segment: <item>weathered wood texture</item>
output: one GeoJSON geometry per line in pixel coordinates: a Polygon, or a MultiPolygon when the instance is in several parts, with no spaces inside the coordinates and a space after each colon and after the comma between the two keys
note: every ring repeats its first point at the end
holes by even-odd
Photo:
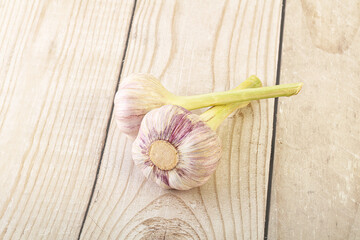
{"type": "Polygon", "coordinates": [[[103,145],[125,44],[134,1],[36,1],[0,1],[0,232],[0,239],[73,239],[77,238],[89,198],[103,145]]]}
{"type": "Polygon", "coordinates": [[[360,94],[360,1],[319,1],[287,1],[281,72],[281,83],[300,81],[305,83],[300,95],[290,99],[280,99],[277,125],[274,174],[272,189],[270,229],[269,239],[360,239],[360,94]]]}
{"type": "MultiPolygon", "coordinates": [[[[146,180],[138,169],[134,167],[131,157],[131,142],[121,135],[112,120],[107,140],[98,180],[94,195],[82,234],[82,239],[239,239],[263,239],[265,207],[273,113],[273,100],[255,101],[248,107],[238,112],[226,121],[218,131],[223,142],[224,150],[223,158],[214,177],[204,186],[188,191],[164,191],[155,184],[146,180]]],[[[275,81],[281,9],[281,1],[239,1],[235,0],[223,1],[149,1],[139,0],[136,7],[123,74],[123,76],[133,72],[150,72],[161,78],[162,83],[171,91],[178,94],[189,95],[229,89],[236,86],[249,75],[256,74],[262,79],[265,85],[274,85],[275,81]]]]}

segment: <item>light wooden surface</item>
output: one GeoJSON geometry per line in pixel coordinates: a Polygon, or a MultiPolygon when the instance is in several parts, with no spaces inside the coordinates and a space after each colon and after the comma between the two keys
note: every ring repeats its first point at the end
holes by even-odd
{"type": "MultiPolygon", "coordinates": [[[[50,0],[0,0],[0,239],[78,239],[156,239],[263,239],[273,120],[274,100],[256,101],[227,119],[218,131],[224,145],[224,156],[214,176],[204,186],[188,191],[166,191],[145,180],[140,171],[134,167],[131,157],[131,143],[116,128],[111,115],[113,100],[121,67],[123,77],[132,72],[148,72],[158,76],[166,87],[176,94],[189,95],[231,89],[251,74],[257,74],[266,85],[275,85],[282,5],[281,0],[258,1],[246,0],[211,1],[119,0],[60,1],[50,0]]],[[[279,100],[268,239],[360,239],[360,123],[359,119],[360,93],[360,5],[358,1],[324,1],[295,0],[287,2],[280,83],[301,81],[306,84],[298,96],[279,100]]]]}
{"type": "Polygon", "coordinates": [[[360,92],[360,1],[314,1],[305,0],[301,1],[287,1],[280,82],[304,81],[304,88],[300,95],[290,99],[280,99],[277,125],[274,174],[272,190],[269,239],[360,239],[360,92]]]}
{"type": "MultiPolygon", "coordinates": [[[[265,208],[273,113],[273,99],[254,103],[227,120],[218,131],[223,142],[224,150],[223,157],[215,175],[204,186],[188,191],[168,191],[158,188],[156,184],[146,181],[140,171],[134,167],[131,157],[131,143],[118,131],[114,122],[111,123],[94,195],[82,234],[82,239],[263,239],[264,230],[265,208]]],[[[263,81],[265,85],[274,85],[275,83],[281,9],[281,1],[202,1],[138,1],[136,7],[124,69],[123,76],[133,72],[149,72],[160,77],[163,84],[171,91],[178,94],[189,95],[229,89],[234,87],[251,74],[257,74],[263,81]]]]}
{"type": "Polygon", "coordinates": [[[0,1],[0,232],[0,239],[76,239],[88,204],[110,114],[133,6],[133,1],[10,1],[0,1]]]}

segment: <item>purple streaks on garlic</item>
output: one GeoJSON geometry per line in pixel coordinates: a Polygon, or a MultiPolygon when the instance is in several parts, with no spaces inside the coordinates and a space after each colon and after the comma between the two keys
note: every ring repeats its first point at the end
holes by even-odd
{"type": "Polygon", "coordinates": [[[134,162],[143,172],[146,177],[154,181],[163,188],[171,189],[185,190],[202,185],[207,181],[215,170],[221,157],[221,144],[219,139],[215,132],[195,114],[181,107],[173,105],[167,105],[150,111],[144,118],[141,124],[138,136],[134,141],[132,150],[134,162]],[[153,143],[161,140],[171,144],[175,150],[178,161],[174,168],[167,170],[163,170],[150,159],[150,149],[153,143]]]}

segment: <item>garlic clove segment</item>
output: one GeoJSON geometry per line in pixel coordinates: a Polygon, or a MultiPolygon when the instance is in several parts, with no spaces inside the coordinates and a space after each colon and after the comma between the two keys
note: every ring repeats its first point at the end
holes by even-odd
{"type": "Polygon", "coordinates": [[[221,142],[217,135],[206,123],[202,121],[199,115],[194,114],[187,110],[179,106],[173,105],[165,105],[146,114],[140,126],[139,133],[132,146],[132,154],[135,165],[139,167],[147,178],[152,180],[162,187],[168,189],[187,190],[204,184],[214,172],[221,157],[221,142]]]}

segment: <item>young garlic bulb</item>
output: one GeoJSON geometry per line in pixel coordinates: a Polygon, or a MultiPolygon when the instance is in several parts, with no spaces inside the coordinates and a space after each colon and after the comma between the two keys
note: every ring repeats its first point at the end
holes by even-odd
{"type": "MultiPolygon", "coordinates": [[[[131,138],[135,138],[137,136],[140,125],[143,118],[147,113],[153,109],[158,108],[164,105],[177,105],[185,108],[189,110],[212,106],[221,105],[242,101],[245,101],[259,99],[261,92],[244,92],[240,86],[233,90],[225,92],[220,92],[191,96],[177,96],[171,93],[163,87],[161,83],[154,77],[148,74],[133,74],[122,80],[120,84],[114,100],[114,112],[116,123],[120,130],[131,138]]],[[[264,95],[260,98],[276,97],[282,89],[279,85],[275,87],[277,88],[266,92],[273,95],[268,96],[264,95]]],[[[256,76],[252,76],[252,78],[256,78],[256,76]]]]}
{"type": "MultiPolygon", "coordinates": [[[[200,116],[194,114],[182,107],[174,105],[167,105],[151,111],[145,115],[140,127],[139,133],[132,146],[132,154],[134,162],[142,171],[147,178],[153,180],[160,186],[167,189],[187,190],[196,187],[200,186],[206,182],[214,172],[221,157],[221,143],[215,131],[222,121],[237,108],[246,106],[249,102],[241,102],[211,108],[200,116]]],[[[268,88],[264,88],[257,94],[251,91],[252,95],[245,94],[243,98],[247,100],[265,98],[265,96],[288,96],[296,94],[300,91],[302,84],[298,84],[285,87],[281,85],[280,90],[272,87],[268,88]]],[[[252,76],[245,81],[240,87],[261,86],[260,82],[256,77],[252,76]]]]}
{"type": "Polygon", "coordinates": [[[148,74],[131,74],[120,82],[119,88],[115,96],[114,103],[114,114],[117,125],[120,131],[124,133],[131,138],[135,138],[137,136],[140,125],[144,115],[153,109],[160,107],[167,104],[171,104],[176,102],[176,96],[166,90],[156,78],[148,74]]]}
{"type": "Polygon", "coordinates": [[[221,157],[221,143],[216,133],[201,119],[199,115],[194,114],[184,108],[174,105],[165,105],[146,114],[141,125],[138,136],[134,142],[132,148],[132,154],[134,162],[142,171],[145,176],[154,181],[160,186],[167,189],[172,189],[185,190],[199,186],[206,182],[215,170],[221,157]]]}

